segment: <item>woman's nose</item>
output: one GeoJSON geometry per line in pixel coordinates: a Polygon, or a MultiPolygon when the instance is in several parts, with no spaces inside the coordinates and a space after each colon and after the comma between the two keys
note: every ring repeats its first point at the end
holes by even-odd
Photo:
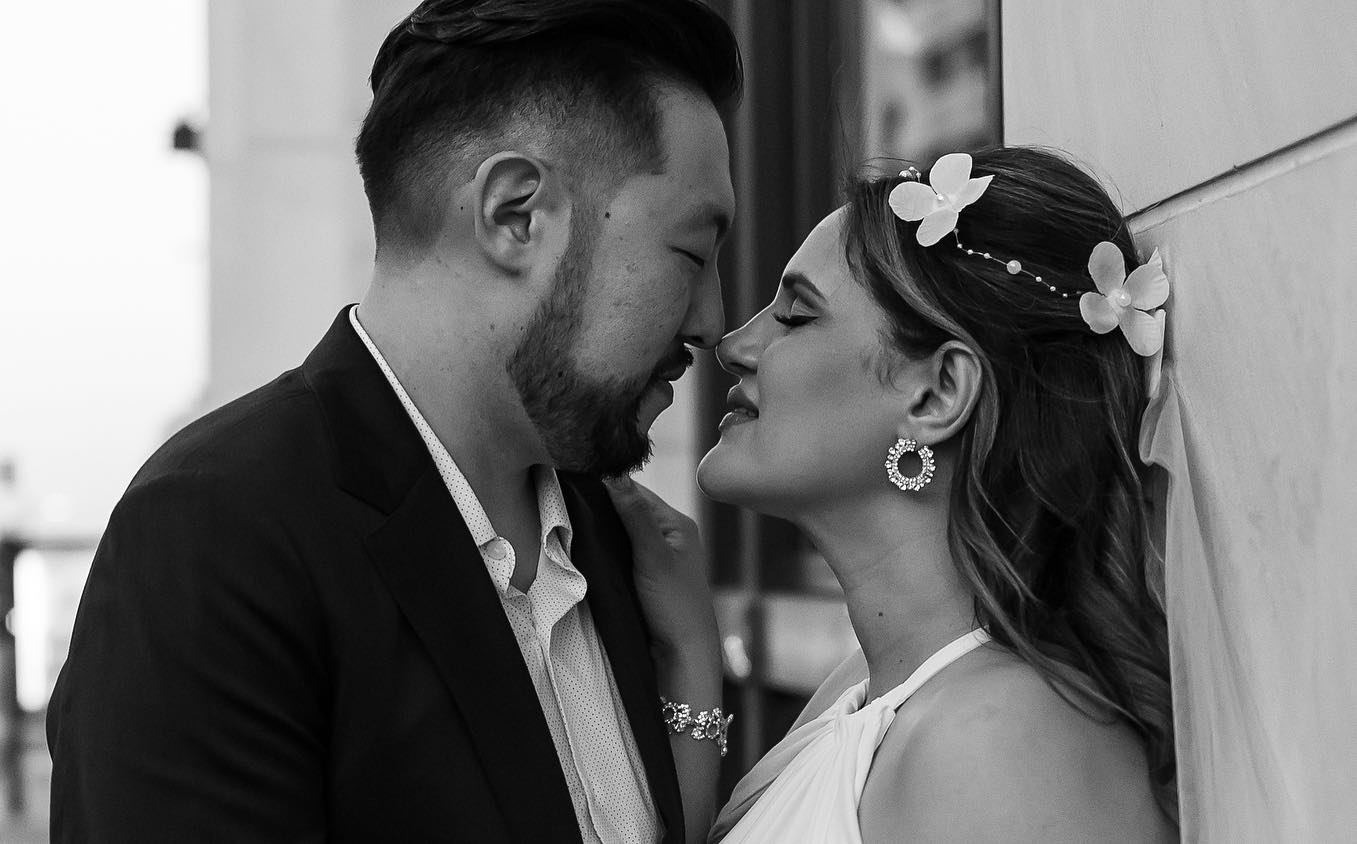
{"type": "Polygon", "coordinates": [[[727,372],[737,376],[754,373],[757,369],[759,347],[757,327],[758,315],[743,326],[722,338],[717,347],[716,352],[719,363],[727,372]]]}

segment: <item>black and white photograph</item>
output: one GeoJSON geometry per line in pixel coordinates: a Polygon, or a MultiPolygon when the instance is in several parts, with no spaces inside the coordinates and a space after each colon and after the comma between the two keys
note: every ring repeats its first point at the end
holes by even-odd
{"type": "Polygon", "coordinates": [[[11,0],[0,17],[0,842],[467,842],[471,844],[1160,844],[1336,844],[1357,835],[1357,332],[1357,4],[1347,0],[170,0],[11,0]]]}

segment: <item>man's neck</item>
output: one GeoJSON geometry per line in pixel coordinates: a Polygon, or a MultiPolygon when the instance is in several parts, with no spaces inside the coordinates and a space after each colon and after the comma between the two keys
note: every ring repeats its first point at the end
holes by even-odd
{"type": "Polygon", "coordinates": [[[535,547],[539,522],[532,466],[549,462],[504,368],[507,352],[494,327],[495,316],[477,313],[472,307],[443,310],[435,306],[413,307],[375,284],[358,308],[358,319],[411,399],[465,477],[498,532],[517,545],[531,537],[535,547]]]}

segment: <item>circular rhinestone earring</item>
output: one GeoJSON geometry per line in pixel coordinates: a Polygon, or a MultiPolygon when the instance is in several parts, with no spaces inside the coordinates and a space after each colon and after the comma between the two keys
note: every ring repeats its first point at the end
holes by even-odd
{"type": "Polygon", "coordinates": [[[936,468],[932,450],[929,446],[918,444],[914,439],[902,437],[890,448],[885,464],[889,481],[903,491],[918,492],[931,482],[936,468]],[[921,464],[919,472],[912,476],[904,476],[899,470],[899,462],[903,454],[916,452],[921,464]]]}

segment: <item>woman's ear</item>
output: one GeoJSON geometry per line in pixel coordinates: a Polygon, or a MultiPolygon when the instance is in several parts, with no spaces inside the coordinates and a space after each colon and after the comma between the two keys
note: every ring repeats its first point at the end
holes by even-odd
{"type": "Polygon", "coordinates": [[[516,152],[499,152],[487,158],[478,168],[473,181],[471,195],[474,203],[474,242],[490,263],[513,275],[526,273],[538,262],[556,260],[568,239],[570,223],[570,204],[557,175],[538,159],[516,152]]]}
{"type": "Polygon", "coordinates": [[[961,342],[953,340],[942,344],[933,354],[909,367],[914,384],[907,398],[906,418],[900,425],[902,434],[929,445],[944,443],[960,433],[969,420],[979,399],[983,381],[983,364],[975,351],[961,342]]]}

